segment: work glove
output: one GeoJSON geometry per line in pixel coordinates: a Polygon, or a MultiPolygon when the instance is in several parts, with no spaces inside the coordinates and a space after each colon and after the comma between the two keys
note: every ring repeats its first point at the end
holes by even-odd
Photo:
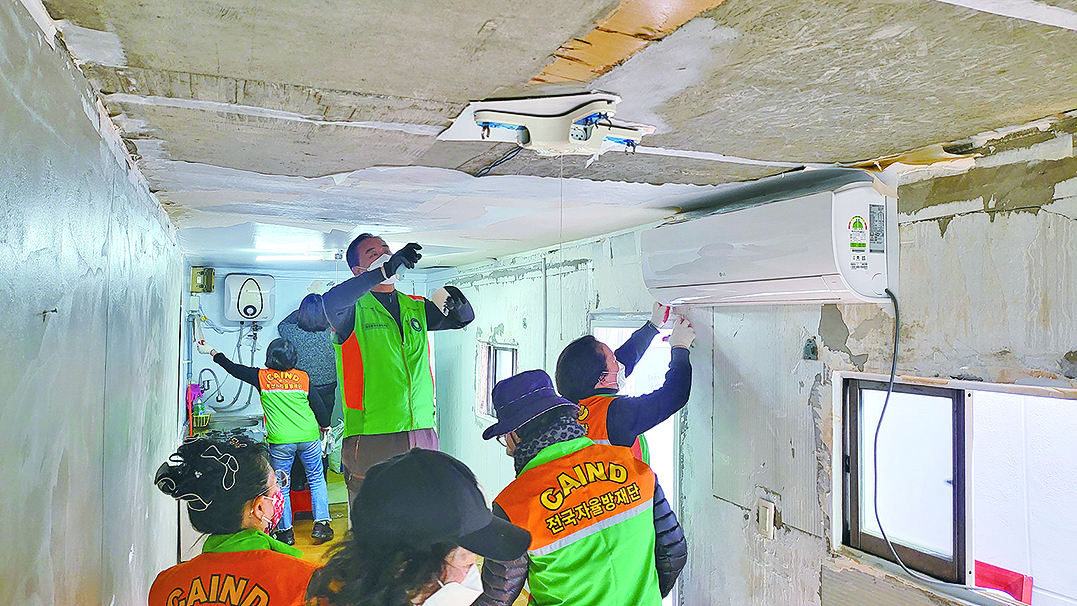
{"type": "Polygon", "coordinates": [[[396,252],[391,257],[383,266],[384,274],[386,278],[393,276],[402,265],[408,269],[413,269],[422,256],[418,251],[423,247],[416,243],[409,243],[396,252]]]}
{"type": "Polygon", "coordinates": [[[459,290],[455,287],[443,287],[438,289],[431,295],[430,299],[441,311],[446,316],[454,310],[462,307],[467,304],[467,300],[459,290]]]}
{"type": "Polygon", "coordinates": [[[210,355],[213,349],[207,344],[205,340],[197,340],[196,338],[195,342],[198,353],[205,355],[210,355]]]}
{"type": "Polygon", "coordinates": [[[695,333],[689,322],[686,318],[680,317],[676,323],[670,336],[668,342],[671,347],[682,347],[687,348],[691,345],[695,338],[695,333]]]}
{"type": "Polygon", "coordinates": [[[652,313],[650,322],[657,328],[662,326],[669,318],[671,312],[671,308],[659,302],[654,302],[652,309],[652,313]]]}

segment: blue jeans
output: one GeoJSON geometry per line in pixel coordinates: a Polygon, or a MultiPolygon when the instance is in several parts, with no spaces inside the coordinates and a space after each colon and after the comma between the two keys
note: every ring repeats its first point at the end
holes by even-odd
{"type": "MultiPolygon", "coordinates": [[[[307,442],[282,444],[269,444],[268,448],[273,469],[290,473],[294,459],[298,456],[305,470],[310,487],[312,506],[314,521],[330,521],[327,488],[323,471],[320,441],[307,442]]],[[[282,487],[284,499],[284,508],[282,517],[277,526],[278,531],[292,528],[292,512],[290,500],[290,488],[282,487]]]]}

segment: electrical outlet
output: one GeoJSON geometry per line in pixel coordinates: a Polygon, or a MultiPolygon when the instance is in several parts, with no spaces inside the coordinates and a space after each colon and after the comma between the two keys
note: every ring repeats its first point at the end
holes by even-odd
{"type": "Polygon", "coordinates": [[[757,531],[766,539],[774,539],[775,505],[774,503],[760,497],[757,501],[756,515],[757,519],[757,531]]]}

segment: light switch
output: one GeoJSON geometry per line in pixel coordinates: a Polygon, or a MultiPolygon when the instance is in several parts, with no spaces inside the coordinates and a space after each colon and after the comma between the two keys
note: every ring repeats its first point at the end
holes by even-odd
{"type": "Polygon", "coordinates": [[[766,539],[774,539],[775,503],[762,498],[757,499],[757,507],[756,511],[757,519],[757,531],[766,539]]]}

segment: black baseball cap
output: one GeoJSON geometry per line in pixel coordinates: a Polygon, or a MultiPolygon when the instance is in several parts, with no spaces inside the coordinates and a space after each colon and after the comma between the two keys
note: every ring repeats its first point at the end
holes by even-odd
{"type": "Polygon", "coordinates": [[[422,549],[444,542],[452,542],[483,557],[499,561],[507,561],[519,558],[525,553],[532,540],[528,531],[493,515],[471,470],[460,461],[442,452],[415,448],[406,453],[389,458],[370,468],[351,509],[352,530],[375,543],[388,546],[401,545],[422,549]]]}

